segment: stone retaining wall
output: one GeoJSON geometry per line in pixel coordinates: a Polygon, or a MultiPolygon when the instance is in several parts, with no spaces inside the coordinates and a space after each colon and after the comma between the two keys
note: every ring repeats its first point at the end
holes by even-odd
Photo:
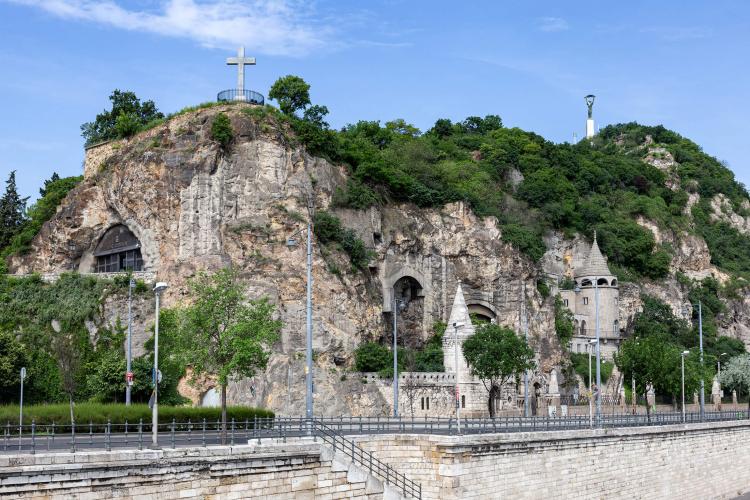
{"type": "Polygon", "coordinates": [[[399,495],[321,444],[272,444],[260,447],[247,446],[159,450],[63,453],[30,455],[0,456],[0,497],[19,499],[97,499],[114,497],[128,499],[219,498],[324,499],[354,498],[359,499],[398,499],[399,495]]]}
{"type": "Polygon", "coordinates": [[[750,490],[750,420],[733,422],[615,429],[462,436],[393,435],[364,437],[358,440],[360,445],[414,480],[421,482],[424,499],[512,498],[517,499],[567,498],[584,499],[730,499],[750,490]]]}

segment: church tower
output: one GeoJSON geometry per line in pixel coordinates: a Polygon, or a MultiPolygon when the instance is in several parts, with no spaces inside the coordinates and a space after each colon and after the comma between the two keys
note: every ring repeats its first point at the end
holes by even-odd
{"type": "Polygon", "coordinates": [[[575,329],[570,348],[571,352],[587,353],[588,342],[596,338],[597,302],[599,321],[599,335],[601,342],[601,351],[603,358],[611,360],[620,343],[619,306],[619,293],[618,280],[611,272],[604,257],[601,252],[595,235],[589,254],[583,266],[574,270],[574,290],[561,290],[561,296],[564,304],[573,312],[575,329]]]}

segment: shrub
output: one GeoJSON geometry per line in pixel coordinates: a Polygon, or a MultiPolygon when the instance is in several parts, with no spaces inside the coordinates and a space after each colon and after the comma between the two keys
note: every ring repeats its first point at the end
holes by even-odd
{"type": "Polygon", "coordinates": [[[332,214],[326,211],[317,211],[314,217],[314,232],[322,244],[337,243],[343,251],[349,255],[352,266],[358,269],[362,269],[366,266],[370,259],[372,254],[365,246],[364,242],[357,236],[355,231],[351,229],[343,227],[339,219],[332,214]]]}
{"type": "Polygon", "coordinates": [[[219,143],[224,149],[228,146],[233,137],[233,132],[231,122],[228,116],[224,113],[218,113],[214,119],[211,128],[211,138],[219,143]]]}
{"type": "MultiPolygon", "coordinates": [[[[90,422],[94,424],[105,424],[109,421],[114,424],[122,424],[126,421],[131,424],[136,424],[142,419],[144,423],[150,423],[152,412],[147,404],[133,404],[129,406],[117,404],[81,403],[74,406],[74,414],[76,423],[84,425],[90,422]]],[[[185,422],[190,421],[197,424],[204,419],[211,422],[215,422],[220,419],[221,408],[216,407],[196,407],[159,405],[159,423],[171,423],[173,419],[177,422],[185,422]]],[[[68,404],[54,404],[52,405],[24,405],[24,421],[29,424],[33,419],[37,425],[48,425],[53,423],[63,425],[70,424],[70,410],[68,404]]],[[[270,410],[240,406],[227,407],[228,418],[244,423],[245,419],[252,422],[256,416],[260,418],[272,418],[275,414],[270,410]]],[[[4,423],[9,422],[18,422],[19,408],[16,404],[0,406],[0,422],[4,423]]]]}
{"type": "Polygon", "coordinates": [[[390,350],[386,347],[374,342],[368,342],[359,346],[355,352],[355,367],[358,372],[378,372],[388,367],[392,360],[392,356],[390,350]]]}

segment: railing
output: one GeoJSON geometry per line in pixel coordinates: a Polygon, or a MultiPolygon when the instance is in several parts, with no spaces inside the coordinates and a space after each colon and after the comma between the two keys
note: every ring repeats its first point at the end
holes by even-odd
{"type": "Polygon", "coordinates": [[[217,101],[222,102],[246,102],[260,105],[264,104],[264,96],[259,93],[250,90],[228,89],[218,93],[217,97],[217,101]]]}
{"type": "Polygon", "coordinates": [[[407,497],[421,499],[421,484],[411,480],[382,461],[374,457],[372,452],[365,451],[352,440],[346,438],[332,427],[316,419],[313,423],[315,435],[321,437],[322,441],[330,444],[335,452],[339,450],[350,457],[353,462],[367,469],[369,473],[385,481],[387,485],[392,485],[398,489],[407,497]]]}

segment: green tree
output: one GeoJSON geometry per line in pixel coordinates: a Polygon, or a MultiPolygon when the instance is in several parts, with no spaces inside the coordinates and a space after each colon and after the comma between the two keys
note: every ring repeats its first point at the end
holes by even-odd
{"type": "Polygon", "coordinates": [[[47,191],[50,185],[56,182],[60,179],[59,175],[55,172],[54,171],[50,179],[45,180],[42,188],[40,188],[39,192],[41,197],[44,197],[47,193],[47,191]]]}
{"type": "Polygon", "coordinates": [[[287,75],[276,80],[269,92],[269,98],[273,99],[277,101],[282,112],[287,115],[293,116],[298,111],[307,107],[311,103],[309,93],[310,85],[305,82],[302,78],[292,75],[287,75]]]}
{"type": "Polygon", "coordinates": [[[386,347],[376,342],[367,342],[359,346],[355,351],[355,367],[358,372],[379,372],[387,368],[392,361],[392,356],[390,350],[386,347]]]}
{"type": "Polygon", "coordinates": [[[109,97],[112,105],[110,110],[105,110],[98,114],[93,122],[88,122],[81,125],[82,135],[87,145],[93,144],[102,141],[125,137],[134,134],[144,125],[153,120],[165,117],[157,108],[152,100],[142,101],[132,91],[122,91],[115,89],[109,97]]]}
{"type": "Polygon", "coordinates": [[[18,340],[14,334],[6,331],[0,330],[0,400],[7,402],[17,400],[19,396],[20,378],[20,368],[27,365],[26,353],[23,345],[18,340]]]}
{"type": "Polygon", "coordinates": [[[463,343],[463,353],[472,374],[480,379],[488,392],[488,409],[491,417],[495,417],[495,399],[501,388],[513,378],[534,366],[533,359],[534,353],[523,338],[519,336],[511,329],[491,323],[478,326],[476,332],[463,343]]]}
{"type": "Polygon", "coordinates": [[[574,333],[574,315],[564,304],[560,295],[559,294],[555,296],[554,310],[555,314],[555,330],[562,349],[568,349],[568,344],[572,338],[574,333]]]}
{"type": "Polygon", "coordinates": [[[16,180],[16,172],[12,170],[6,182],[6,191],[0,199],[0,249],[4,248],[9,244],[11,240],[22,228],[26,220],[25,211],[28,198],[22,198],[17,191],[16,180]]]}
{"type": "Polygon", "coordinates": [[[230,119],[225,113],[218,113],[213,120],[211,128],[211,138],[220,143],[223,148],[227,148],[233,137],[233,131],[230,119]]]}
{"type": "Polygon", "coordinates": [[[245,287],[241,282],[237,272],[229,268],[225,268],[211,275],[201,272],[189,282],[193,303],[180,311],[180,318],[176,332],[181,355],[185,363],[193,368],[193,378],[206,374],[217,377],[221,390],[222,426],[222,441],[226,440],[226,391],[229,380],[235,377],[253,377],[258,370],[265,369],[270,355],[270,347],[278,338],[282,322],[273,319],[274,306],[265,298],[247,301],[245,287]]]}
{"type": "MultiPolygon", "coordinates": [[[[739,392],[744,390],[746,394],[750,394],[750,354],[743,354],[732,358],[722,368],[721,379],[721,383],[726,386],[735,389],[739,392]]],[[[750,397],[748,400],[748,411],[750,414],[750,397]]]]}

